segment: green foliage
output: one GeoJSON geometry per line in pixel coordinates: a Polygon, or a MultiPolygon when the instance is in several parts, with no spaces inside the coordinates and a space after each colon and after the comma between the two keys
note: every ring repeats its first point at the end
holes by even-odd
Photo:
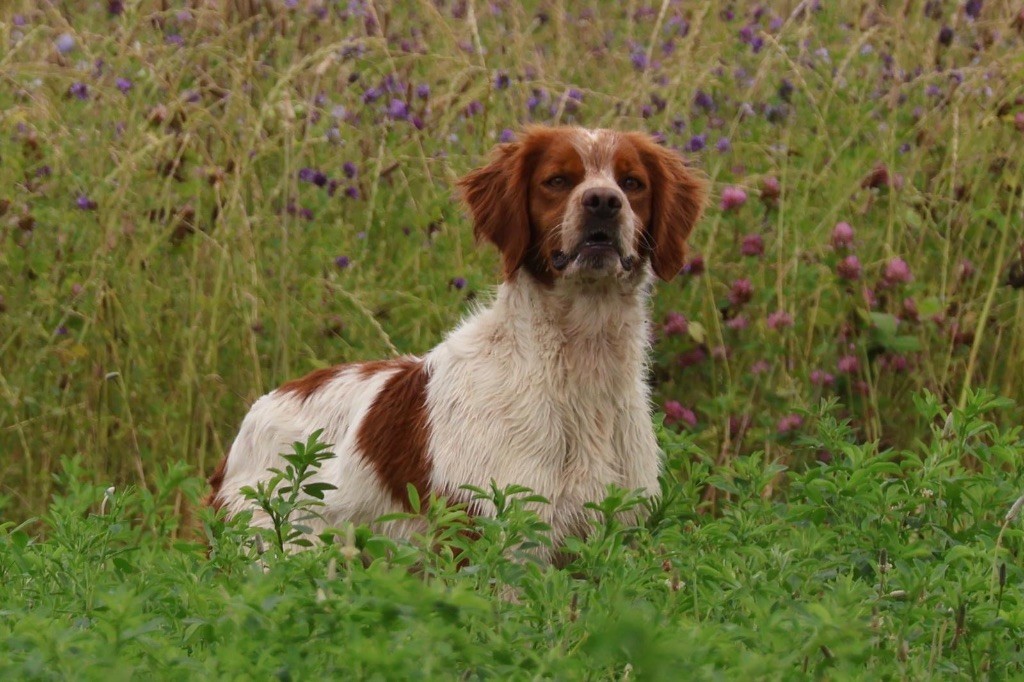
{"type": "MultiPolygon", "coordinates": [[[[180,494],[194,505],[200,493],[199,481],[169,470],[156,497],[137,489],[118,491],[84,483],[80,460],[67,458],[53,503],[34,529],[6,522],[0,532],[0,676],[11,679],[136,677],[302,677],[569,679],[770,679],[925,678],[1014,679],[1024,674],[1018,643],[1024,634],[1021,503],[1024,473],[1006,464],[1006,453],[1024,451],[1021,429],[998,429],[990,418],[1007,402],[984,392],[971,395],[963,409],[945,411],[933,395],[920,396],[917,408],[936,425],[913,449],[895,451],[857,443],[848,421],[836,417],[837,404],[827,401],[807,415],[813,424],[798,446],[817,453],[816,462],[794,471],[755,455],[716,466],[691,437],[664,430],[660,438],[671,470],[645,524],[632,523],[638,498],[618,489],[591,507],[593,530],[586,539],[570,539],[563,567],[535,560],[535,550],[546,545],[546,530],[533,509],[544,502],[520,487],[472,491],[498,508],[495,518],[475,518],[436,499],[418,501],[423,530],[412,542],[395,542],[364,527],[339,529],[336,539],[295,553],[253,551],[253,539],[265,531],[201,511],[209,545],[180,540],[167,532],[180,516],[169,500],[180,494]],[[712,515],[704,492],[719,490],[712,515]]],[[[287,500],[319,465],[324,445],[312,440],[297,445],[274,496],[287,500]]],[[[285,510],[272,499],[256,496],[258,507],[285,510]]]]}
{"type": "Polygon", "coordinates": [[[283,470],[274,466],[267,471],[273,475],[268,479],[257,482],[256,487],[245,486],[240,490],[244,498],[253,502],[256,509],[266,515],[270,526],[261,529],[279,552],[284,552],[287,546],[308,547],[313,545],[309,537],[314,529],[307,523],[312,519],[322,519],[316,508],[324,506],[323,500],[325,492],[336,489],[335,485],[322,481],[311,481],[324,461],[335,456],[329,449],[331,445],[318,441],[323,429],[313,431],[305,443],[295,441],[292,454],[282,453],[281,457],[288,463],[283,470]]]}
{"type": "Polygon", "coordinates": [[[104,2],[0,2],[0,647],[3,679],[183,678],[748,679],[1018,679],[1021,672],[1024,350],[1022,167],[1024,36],[1019,8],[1008,2],[822,3],[394,2],[104,2]],[[297,444],[268,482],[249,491],[255,510],[230,521],[199,508],[206,473],[222,457],[251,401],[284,380],[331,363],[425,351],[496,282],[496,255],[476,246],[451,186],[510,130],[532,121],[655,131],[709,175],[715,199],[691,238],[692,258],[678,278],[655,289],[652,375],[667,473],[653,502],[618,489],[591,507],[593,531],[549,563],[536,560],[551,544],[531,490],[477,489],[466,507],[409,492],[413,511],[383,521],[420,524],[414,542],[396,542],[363,525],[330,528],[306,551],[296,553],[327,489],[314,475],[330,450],[315,440],[297,444]],[[468,513],[486,499],[499,510],[493,519],[468,513]]]}
{"type": "MultiPolygon", "coordinates": [[[[534,0],[466,11],[470,3],[257,2],[169,3],[7,0],[0,8],[0,159],[0,464],[0,507],[18,519],[44,512],[62,454],[77,453],[90,480],[150,488],[168,460],[212,471],[253,399],[286,380],[334,363],[425,352],[494,286],[498,275],[494,250],[478,247],[452,189],[456,177],[479,165],[502,134],[532,121],[655,131],[712,180],[712,203],[691,237],[691,259],[678,278],[655,288],[653,366],[656,402],[716,460],[758,452],[785,466],[800,464],[798,416],[824,398],[837,398],[858,440],[905,449],[928,427],[911,402],[924,388],[961,407],[967,391],[983,386],[1008,397],[1024,395],[1024,299],[1015,274],[1024,264],[1021,204],[1024,44],[1011,3],[984,2],[980,16],[967,20],[961,2],[862,7],[839,0],[796,12],[796,2],[615,5],[588,0],[554,8],[534,0]],[[845,259],[856,258],[856,280],[841,274],[845,259]],[[737,281],[749,283],[745,296],[730,296],[737,281]],[[833,235],[837,223],[848,223],[853,236],[833,235]]],[[[1000,426],[1022,422],[1020,405],[998,417],[1000,426]]]]}

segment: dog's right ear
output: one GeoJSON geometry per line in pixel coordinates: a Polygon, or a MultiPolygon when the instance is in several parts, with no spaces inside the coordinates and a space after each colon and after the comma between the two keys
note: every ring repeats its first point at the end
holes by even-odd
{"type": "Polygon", "coordinates": [[[502,254],[504,279],[510,279],[523,263],[531,240],[530,222],[528,211],[528,188],[529,176],[523,142],[518,141],[499,145],[494,151],[490,162],[485,166],[472,171],[457,182],[462,198],[469,208],[474,224],[474,235],[479,240],[486,240],[494,244],[502,254]]]}

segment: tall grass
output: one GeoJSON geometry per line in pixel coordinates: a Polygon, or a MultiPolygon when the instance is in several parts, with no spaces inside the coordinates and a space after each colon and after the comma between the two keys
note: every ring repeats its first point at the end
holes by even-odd
{"type": "MultiPolygon", "coordinates": [[[[1011,1],[640,3],[274,1],[12,1],[0,11],[0,678],[257,677],[656,679],[1020,678],[1024,414],[1024,10],[1011,1]],[[667,471],[645,527],[623,527],[613,512],[637,501],[612,490],[588,539],[570,539],[566,569],[536,563],[519,551],[547,538],[543,526],[509,491],[492,490],[503,513],[487,520],[423,499],[427,531],[405,544],[351,526],[332,530],[334,541],[291,556],[281,551],[315,502],[251,491],[281,521],[270,536],[198,508],[205,474],[224,453],[250,401],[288,378],[331,363],[426,350],[497,282],[497,257],[472,243],[470,226],[451,193],[453,181],[526,121],[648,130],[688,155],[714,181],[715,201],[693,238],[691,258],[676,281],[656,288],[652,373],[667,471]]],[[[316,466],[318,450],[298,444],[293,470],[316,466]]]]}
{"type": "MultiPolygon", "coordinates": [[[[631,4],[303,2],[293,3],[15,2],[0,10],[0,448],[4,514],[20,517],[43,510],[62,458],[76,456],[92,480],[148,486],[167,462],[186,462],[205,472],[223,455],[249,402],[287,378],[330,363],[427,350],[498,279],[495,254],[476,247],[450,187],[506,133],[527,121],[647,129],[685,151],[732,199],[728,210],[715,203],[692,240],[696,262],[674,283],[658,287],[656,321],[674,320],[655,339],[655,391],[675,428],[685,428],[721,462],[761,449],[775,460],[797,464],[802,410],[834,395],[862,441],[909,446],[928,425],[911,407],[910,396],[927,387],[948,405],[960,405],[973,386],[1020,398],[1024,384],[1024,295],[1021,291],[1024,63],[1019,12],[1010,2],[986,2],[979,13],[949,1],[861,7],[864,3],[689,3],[631,4]],[[853,244],[833,246],[831,233],[839,221],[853,226],[853,244]],[[858,280],[836,274],[847,256],[858,259],[858,280]],[[749,301],[735,291],[735,280],[749,281],[749,301]],[[895,257],[908,266],[885,275],[895,257]]],[[[1024,416],[1019,406],[1002,417],[1010,424],[1024,416]]]]}

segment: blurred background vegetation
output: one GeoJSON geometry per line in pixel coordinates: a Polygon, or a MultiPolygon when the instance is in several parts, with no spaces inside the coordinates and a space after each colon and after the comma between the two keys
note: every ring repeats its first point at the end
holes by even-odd
{"type": "MultiPolygon", "coordinates": [[[[336,362],[426,351],[499,281],[496,254],[473,245],[470,226],[452,194],[452,182],[526,121],[647,130],[687,155],[715,184],[714,204],[693,236],[691,260],[676,281],[656,288],[653,379],[658,407],[671,428],[685,430],[721,464],[758,450],[792,467],[824,454],[796,447],[820,398],[836,397],[858,440],[897,447],[915,443],[930,426],[910,398],[925,387],[948,406],[961,405],[973,386],[1018,400],[1024,395],[1024,35],[1024,9],[1017,2],[625,2],[181,2],[14,2],[0,10],[0,508],[5,516],[24,517],[43,509],[62,457],[77,455],[94,482],[149,484],[158,469],[182,460],[207,473],[225,452],[250,401],[290,377],[336,362]]],[[[999,414],[1003,424],[1021,423],[1020,405],[999,414]]]]}

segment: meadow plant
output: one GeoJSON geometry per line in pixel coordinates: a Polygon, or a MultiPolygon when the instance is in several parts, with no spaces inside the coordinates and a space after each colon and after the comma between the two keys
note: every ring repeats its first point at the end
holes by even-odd
{"type": "MultiPolygon", "coordinates": [[[[848,678],[1020,678],[1022,423],[1024,419],[1024,13],[1015,2],[762,2],[641,4],[506,2],[42,2],[15,0],[0,5],[0,620],[0,676],[6,678],[160,676],[616,678],[848,678]],[[252,400],[289,378],[329,364],[421,352],[433,346],[498,280],[497,256],[476,246],[452,182],[529,122],[646,130],[708,175],[715,192],[678,278],[654,289],[650,376],[667,471],[645,524],[625,524],[605,512],[636,503],[628,491],[610,491],[591,535],[574,543],[563,568],[505,556],[547,540],[524,489],[475,491],[504,505],[492,520],[435,499],[417,500],[424,533],[399,543],[357,525],[334,529],[333,540],[297,553],[258,552],[246,515],[229,521],[199,506],[206,484],[252,400]]],[[[259,513],[276,518],[263,549],[286,547],[317,507],[311,475],[324,451],[308,441],[281,463],[276,484],[251,491],[259,513]]]]}

